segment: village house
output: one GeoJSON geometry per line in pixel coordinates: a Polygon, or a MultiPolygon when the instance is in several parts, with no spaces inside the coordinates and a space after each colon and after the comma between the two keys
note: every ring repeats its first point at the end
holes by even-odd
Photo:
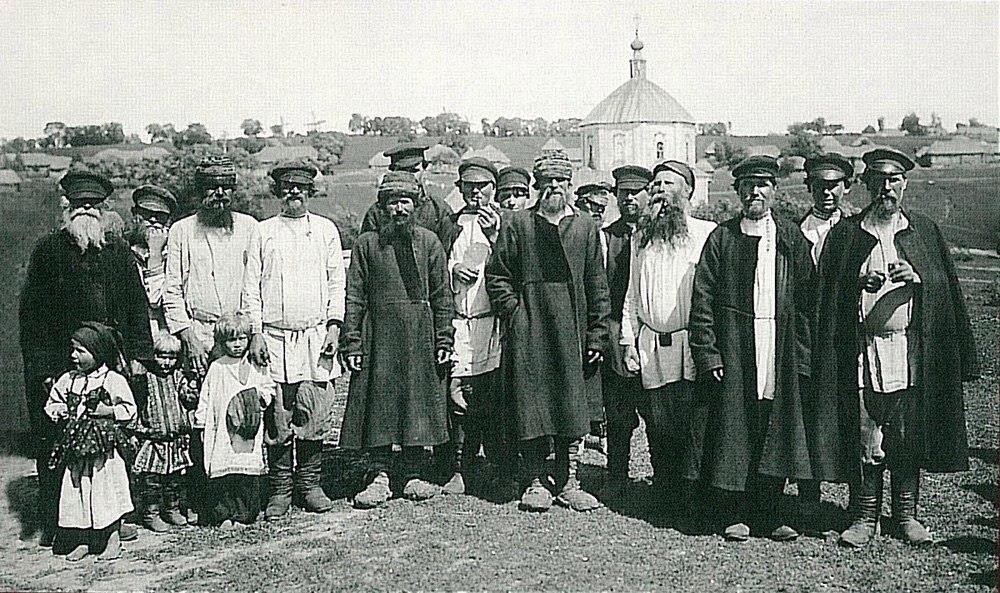
{"type": "Polygon", "coordinates": [[[996,143],[991,143],[975,140],[962,136],[958,136],[948,140],[938,140],[927,146],[921,148],[916,153],[917,161],[921,166],[935,168],[943,168],[967,165],[987,164],[1000,162],[1000,152],[996,143]]]}

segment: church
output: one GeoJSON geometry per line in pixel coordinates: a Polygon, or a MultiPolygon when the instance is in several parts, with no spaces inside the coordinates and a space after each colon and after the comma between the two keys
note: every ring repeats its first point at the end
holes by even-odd
{"type": "Polygon", "coordinates": [[[637,35],[630,45],[634,55],[630,61],[630,78],[599,103],[580,124],[581,146],[584,167],[608,174],[616,167],[627,164],[637,164],[651,169],[656,163],[669,159],[682,161],[690,165],[696,172],[696,185],[693,204],[707,201],[710,176],[696,167],[696,126],[692,116],[676,99],[646,77],[646,61],[642,56],[643,43],[637,35]]]}

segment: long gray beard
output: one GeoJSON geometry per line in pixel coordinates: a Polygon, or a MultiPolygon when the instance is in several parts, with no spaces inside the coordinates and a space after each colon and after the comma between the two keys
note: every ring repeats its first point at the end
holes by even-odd
{"type": "Polygon", "coordinates": [[[231,230],[233,229],[233,215],[231,210],[227,209],[208,209],[202,208],[197,211],[197,220],[202,224],[206,226],[231,230]]]}
{"type": "Polygon", "coordinates": [[[64,212],[63,217],[63,223],[62,227],[67,231],[82,251],[86,251],[89,248],[93,247],[100,250],[105,245],[105,230],[104,225],[101,219],[93,216],[84,214],[78,215],[75,218],[71,217],[69,212],[64,212]]]}
{"type": "Polygon", "coordinates": [[[645,247],[655,239],[663,241],[675,247],[688,237],[688,230],[685,212],[681,209],[664,206],[654,216],[645,212],[638,218],[638,225],[641,235],[640,247],[645,247]]]}

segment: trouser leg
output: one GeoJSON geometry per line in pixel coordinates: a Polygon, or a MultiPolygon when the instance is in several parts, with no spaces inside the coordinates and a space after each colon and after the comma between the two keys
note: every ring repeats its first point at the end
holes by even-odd
{"type": "Polygon", "coordinates": [[[635,402],[641,391],[641,385],[636,377],[621,377],[608,368],[602,374],[602,390],[605,408],[607,443],[607,461],[608,479],[613,482],[627,482],[629,477],[632,432],[640,425],[635,402]]]}
{"type": "Polygon", "coordinates": [[[51,545],[58,523],[58,513],[61,482],[63,471],[59,469],[49,469],[48,464],[48,458],[44,457],[36,461],[37,481],[38,485],[36,501],[36,516],[41,533],[40,538],[40,545],[51,545]]]}

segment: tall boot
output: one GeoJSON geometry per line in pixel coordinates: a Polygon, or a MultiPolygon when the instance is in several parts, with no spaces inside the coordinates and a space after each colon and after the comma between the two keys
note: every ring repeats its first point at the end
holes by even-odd
{"type": "Polygon", "coordinates": [[[866,546],[878,534],[879,520],[883,498],[883,465],[876,465],[864,464],[860,483],[851,484],[849,492],[849,504],[853,517],[852,525],[840,534],[839,542],[846,547],[860,548],[866,546]]]}
{"type": "Polygon", "coordinates": [[[916,519],[919,490],[919,470],[892,470],[890,474],[891,490],[891,508],[893,521],[901,539],[910,545],[924,545],[933,543],[933,538],[929,531],[916,519]]]}
{"type": "Polygon", "coordinates": [[[302,501],[303,507],[307,512],[322,513],[329,511],[333,505],[320,486],[322,470],[322,441],[310,440],[295,440],[298,465],[294,480],[296,489],[302,501]]]}
{"type": "Polygon", "coordinates": [[[142,485],[143,513],[142,522],[145,527],[151,531],[158,533],[162,533],[169,530],[169,526],[160,516],[160,503],[162,496],[162,486],[159,475],[148,473],[142,475],[142,485]]]}
{"type": "Polygon", "coordinates": [[[560,473],[565,469],[566,481],[557,480],[557,488],[562,481],[560,492],[555,498],[555,502],[576,511],[584,512],[594,510],[603,506],[596,497],[582,489],[577,476],[578,461],[582,444],[582,439],[572,441],[556,438],[556,462],[560,473]]]}
{"type": "Polygon", "coordinates": [[[293,485],[292,471],[293,467],[292,456],[292,447],[291,443],[268,445],[269,474],[270,496],[265,511],[265,519],[272,520],[280,517],[287,513],[290,508],[293,485]]]}
{"type": "Polygon", "coordinates": [[[179,472],[177,473],[161,476],[161,480],[163,493],[161,515],[164,520],[171,525],[178,526],[183,526],[187,525],[187,520],[180,510],[180,500],[181,476],[179,472]]]}

